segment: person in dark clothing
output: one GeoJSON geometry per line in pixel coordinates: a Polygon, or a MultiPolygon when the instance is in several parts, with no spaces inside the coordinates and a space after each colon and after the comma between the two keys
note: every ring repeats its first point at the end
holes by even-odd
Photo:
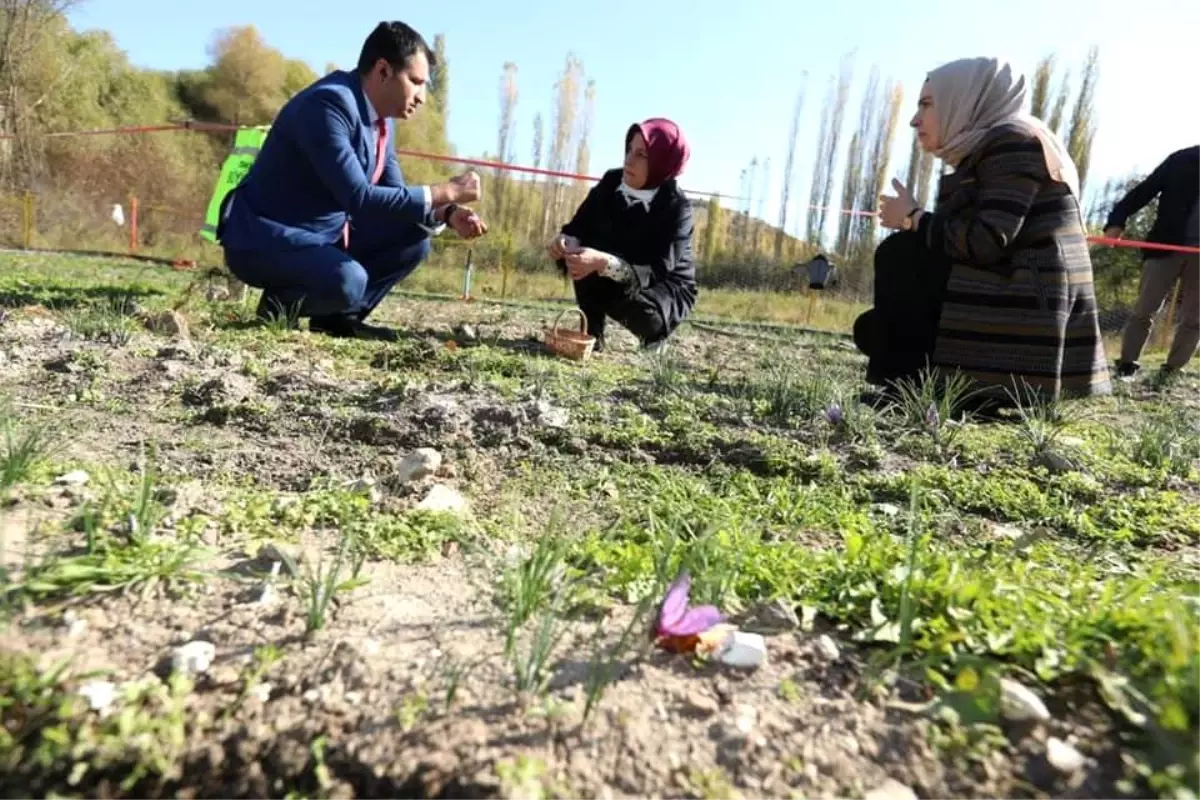
{"type": "Polygon", "coordinates": [[[854,323],[853,335],[856,348],[869,356],[866,379],[872,385],[887,387],[897,381],[915,377],[927,366],[937,340],[941,310],[951,266],[950,259],[929,249],[919,232],[908,230],[894,233],[881,242],[874,254],[874,276],[873,307],[860,315],[854,323]]]}
{"type": "Polygon", "coordinates": [[[1053,398],[1098,396],[1111,392],[1094,298],[1092,270],[1079,203],[1079,175],[1062,140],[1041,121],[1024,113],[1027,83],[1025,77],[999,58],[959,58],[928,73],[912,123],[920,145],[954,170],[941,178],[935,209],[927,212],[899,181],[892,181],[896,195],[881,197],[879,225],[896,232],[877,247],[875,261],[875,307],[855,322],[855,340],[868,359],[868,381],[885,385],[916,376],[926,364],[937,379],[957,374],[972,388],[972,406],[993,409],[1008,403],[1014,390],[1053,398]]]}
{"type": "MultiPolygon", "coordinates": [[[[1132,314],[1124,329],[1121,353],[1116,365],[1116,373],[1124,378],[1134,375],[1140,367],[1138,361],[1152,326],[1152,320],[1162,306],[1176,281],[1181,280],[1182,308],[1170,350],[1163,368],[1164,375],[1176,372],[1186,366],[1200,342],[1200,254],[1144,249],[1139,296],[1132,314]]],[[[1200,145],[1173,152],[1143,181],[1131,189],[1113,208],[1106,221],[1105,236],[1120,239],[1128,219],[1158,197],[1158,208],[1154,225],[1146,238],[1148,242],[1195,247],[1200,246],[1200,145]]]]}
{"type": "Polygon", "coordinates": [[[675,122],[655,117],[631,126],[626,135],[624,168],[609,170],[588,194],[571,219],[548,246],[550,257],[573,279],[577,303],[586,318],[589,333],[597,338],[596,350],[603,350],[607,318],[613,319],[635,335],[645,349],[659,349],[694,307],[698,292],[692,255],[693,217],[690,204],[676,181],[686,165],[690,152],[685,138],[675,122]]]}

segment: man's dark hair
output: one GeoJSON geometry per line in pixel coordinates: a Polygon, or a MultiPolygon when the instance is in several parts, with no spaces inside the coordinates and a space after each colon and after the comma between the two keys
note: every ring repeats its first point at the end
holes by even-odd
{"type": "Polygon", "coordinates": [[[379,59],[383,59],[397,69],[403,68],[416,53],[423,50],[432,70],[436,65],[436,56],[421,35],[405,23],[394,21],[392,22],[380,22],[367,38],[364,43],[359,57],[357,69],[362,76],[368,74],[379,59]]]}

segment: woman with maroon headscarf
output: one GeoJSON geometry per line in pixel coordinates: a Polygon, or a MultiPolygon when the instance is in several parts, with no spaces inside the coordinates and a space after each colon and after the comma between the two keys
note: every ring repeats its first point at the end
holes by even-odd
{"type": "Polygon", "coordinates": [[[597,338],[596,350],[603,350],[606,318],[613,319],[634,334],[645,348],[659,348],[690,312],[696,302],[697,288],[692,253],[693,218],[690,204],[676,182],[689,157],[689,147],[679,127],[668,119],[654,118],[632,125],[626,135],[624,168],[611,170],[591,189],[572,219],[547,247],[550,255],[573,280],[577,302],[587,319],[589,333],[597,338]]]}

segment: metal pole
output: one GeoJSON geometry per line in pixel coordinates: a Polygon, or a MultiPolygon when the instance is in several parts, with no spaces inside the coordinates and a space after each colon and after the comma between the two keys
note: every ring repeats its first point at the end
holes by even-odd
{"type": "Polygon", "coordinates": [[[1169,340],[1170,333],[1173,328],[1175,311],[1177,307],[1182,284],[1182,281],[1176,281],[1167,310],[1165,324],[1159,329],[1157,338],[1157,347],[1161,349],[1167,349],[1169,340]]]}
{"type": "Polygon", "coordinates": [[[473,269],[472,264],[473,248],[468,250],[465,267],[462,296],[462,300],[470,302],[471,298],[470,293],[473,269]]]}

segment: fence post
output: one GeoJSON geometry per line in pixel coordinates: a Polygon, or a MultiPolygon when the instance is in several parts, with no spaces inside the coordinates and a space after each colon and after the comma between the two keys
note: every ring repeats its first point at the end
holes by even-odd
{"type": "Polygon", "coordinates": [[[130,231],[129,250],[134,253],[137,251],[139,238],[138,231],[138,219],[139,215],[138,206],[138,199],[136,195],[130,194],[129,198],[130,212],[130,231]]]}
{"type": "Polygon", "coordinates": [[[27,250],[32,249],[34,221],[34,196],[31,191],[27,190],[23,193],[22,214],[22,242],[23,248],[27,250]]]}

